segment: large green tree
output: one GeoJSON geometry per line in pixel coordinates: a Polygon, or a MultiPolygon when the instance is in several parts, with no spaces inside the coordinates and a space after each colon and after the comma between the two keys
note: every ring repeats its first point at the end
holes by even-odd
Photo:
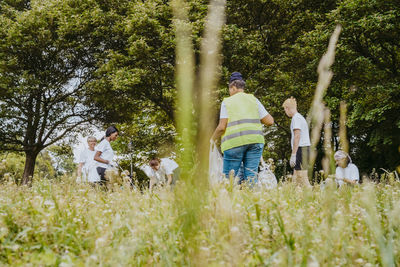
{"type": "Polygon", "coordinates": [[[36,157],[40,151],[62,139],[87,122],[94,119],[96,115],[96,108],[87,101],[87,91],[85,87],[91,79],[93,73],[97,67],[98,59],[104,50],[104,31],[108,29],[106,17],[101,7],[94,1],[61,1],[57,0],[41,1],[15,1],[10,0],[0,2],[0,145],[2,150],[24,151],[26,156],[23,183],[29,183],[34,171],[36,157]]]}

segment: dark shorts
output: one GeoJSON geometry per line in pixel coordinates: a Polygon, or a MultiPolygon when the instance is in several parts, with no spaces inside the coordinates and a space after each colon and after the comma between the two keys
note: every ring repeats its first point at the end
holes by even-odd
{"type": "Polygon", "coordinates": [[[105,184],[106,182],[105,174],[106,168],[101,167],[97,167],[97,172],[99,175],[101,179],[99,183],[101,184],[105,184]]]}
{"type": "Polygon", "coordinates": [[[294,170],[306,170],[308,169],[308,165],[310,152],[310,147],[308,146],[306,147],[299,147],[296,154],[296,164],[294,168],[294,170]]]}

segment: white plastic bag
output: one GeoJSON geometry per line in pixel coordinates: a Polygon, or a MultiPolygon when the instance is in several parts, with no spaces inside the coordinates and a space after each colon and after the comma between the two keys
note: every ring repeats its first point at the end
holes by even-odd
{"type": "Polygon", "coordinates": [[[209,159],[209,180],[211,184],[218,182],[222,180],[223,166],[223,160],[222,156],[218,150],[217,146],[215,142],[211,140],[210,142],[209,159]]]}
{"type": "Polygon", "coordinates": [[[269,168],[264,161],[265,160],[261,160],[261,170],[258,175],[258,185],[263,188],[270,189],[276,188],[277,186],[277,180],[274,174],[269,168]]]}

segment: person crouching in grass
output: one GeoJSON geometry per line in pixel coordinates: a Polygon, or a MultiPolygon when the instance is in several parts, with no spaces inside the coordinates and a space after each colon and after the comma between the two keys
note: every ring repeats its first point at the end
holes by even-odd
{"type": "Polygon", "coordinates": [[[170,186],[174,185],[176,181],[179,177],[180,172],[179,165],[173,160],[168,158],[164,158],[160,159],[158,158],[154,158],[149,162],[150,168],[151,166],[152,171],[150,175],[150,183],[149,188],[151,192],[153,187],[157,184],[170,186]]]}
{"type": "Polygon", "coordinates": [[[340,187],[344,184],[352,184],[350,185],[357,184],[359,181],[359,171],[356,165],[352,163],[352,161],[349,155],[345,151],[339,150],[333,155],[337,165],[335,177],[337,182],[340,187]]]}

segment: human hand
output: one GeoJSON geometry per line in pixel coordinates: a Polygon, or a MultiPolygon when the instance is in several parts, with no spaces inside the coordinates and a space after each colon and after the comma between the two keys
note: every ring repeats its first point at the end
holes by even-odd
{"type": "Polygon", "coordinates": [[[107,164],[112,168],[116,168],[118,166],[116,162],[112,161],[111,161],[107,164]]]}
{"type": "Polygon", "coordinates": [[[296,164],[296,154],[292,154],[290,158],[290,162],[289,162],[291,167],[294,168],[296,164]]]}

